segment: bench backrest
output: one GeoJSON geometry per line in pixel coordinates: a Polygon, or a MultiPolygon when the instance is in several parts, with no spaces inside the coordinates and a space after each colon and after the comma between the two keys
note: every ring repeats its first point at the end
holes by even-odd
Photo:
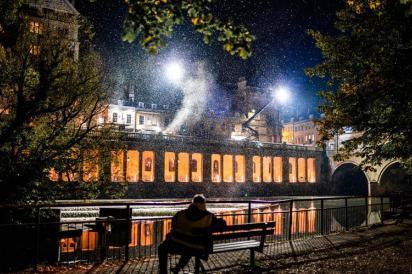
{"type": "Polygon", "coordinates": [[[264,223],[252,223],[233,225],[226,226],[218,231],[213,232],[212,236],[213,240],[223,240],[239,238],[258,236],[264,236],[269,235],[274,233],[275,222],[266,222],[264,223]]]}
{"type": "Polygon", "coordinates": [[[258,249],[263,250],[265,240],[267,235],[273,235],[275,231],[275,222],[267,222],[263,223],[251,223],[227,226],[217,232],[213,232],[212,237],[213,241],[223,241],[227,240],[245,238],[256,237],[260,237],[260,245],[258,249]]]}

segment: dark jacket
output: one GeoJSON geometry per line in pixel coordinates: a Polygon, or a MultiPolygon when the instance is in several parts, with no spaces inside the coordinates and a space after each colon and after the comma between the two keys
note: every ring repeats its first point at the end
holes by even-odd
{"type": "Polygon", "coordinates": [[[207,257],[212,248],[211,234],[212,232],[220,229],[226,225],[224,219],[219,219],[213,214],[206,210],[201,210],[193,204],[191,204],[188,209],[183,210],[176,213],[172,220],[172,229],[169,237],[172,241],[189,249],[192,250],[194,255],[204,254],[207,257]]]}

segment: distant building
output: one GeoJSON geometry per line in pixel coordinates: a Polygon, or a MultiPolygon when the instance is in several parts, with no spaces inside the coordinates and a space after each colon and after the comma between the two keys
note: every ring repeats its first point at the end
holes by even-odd
{"type": "Polygon", "coordinates": [[[296,120],[292,118],[289,122],[283,124],[282,137],[282,141],[288,144],[316,146],[316,143],[320,140],[320,136],[316,127],[313,116],[312,115],[307,119],[296,120]]]}
{"type": "Polygon", "coordinates": [[[106,112],[99,120],[99,125],[108,124],[116,126],[119,130],[123,130],[132,132],[151,133],[158,133],[165,130],[166,127],[173,117],[173,113],[169,111],[166,105],[158,107],[159,106],[154,107],[155,104],[146,104],[142,102],[137,102],[136,106],[126,105],[121,101],[116,104],[109,104],[106,112]]]}
{"type": "MultiPolygon", "coordinates": [[[[43,35],[49,31],[55,31],[60,35],[66,37],[70,42],[70,50],[74,59],[77,60],[79,56],[79,50],[78,31],[79,27],[78,20],[79,13],[69,1],[65,0],[25,0],[25,7],[29,22],[29,31],[38,35],[43,35]]],[[[34,55],[39,55],[41,52],[41,45],[33,41],[33,43],[30,47],[30,53],[34,55]]]]}
{"type": "MultiPolygon", "coordinates": [[[[206,110],[198,121],[185,121],[181,127],[175,132],[170,132],[167,134],[188,135],[203,138],[245,140],[255,140],[263,142],[277,143],[281,143],[281,124],[279,118],[279,112],[271,104],[266,108],[251,121],[249,125],[252,130],[244,129],[241,125],[263,107],[269,103],[271,99],[264,91],[258,88],[247,86],[243,77],[237,85],[236,93],[231,107],[223,112],[206,110]]],[[[132,86],[126,85],[124,95],[120,100],[113,99],[104,116],[99,119],[100,125],[107,124],[115,125],[118,129],[132,132],[153,133],[157,133],[164,132],[169,124],[173,121],[174,116],[178,110],[177,106],[172,106],[158,102],[153,102],[141,99],[130,95],[134,94],[132,86]]]]}

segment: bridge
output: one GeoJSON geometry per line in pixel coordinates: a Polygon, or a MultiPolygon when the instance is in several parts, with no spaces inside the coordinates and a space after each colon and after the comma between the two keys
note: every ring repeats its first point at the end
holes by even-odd
{"type": "MultiPolygon", "coordinates": [[[[399,161],[395,160],[387,161],[382,162],[382,164],[378,166],[373,166],[374,170],[360,170],[366,178],[367,184],[367,194],[371,196],[379,194],[379,187],[381,184],[383,176],[388,169],[389,168],[396,164],[399,164],[399,161]]],[[[359,167],[362,160],[360,157],[356,157],[352,156],[344,161],[335,161],[332,157],[336,154],[336,150],[328,150],[326,154],[327,154],[330,168],[329,181],[332,182],[334,181],[334,176],[341,170],[345,167],[359,167]]]]}

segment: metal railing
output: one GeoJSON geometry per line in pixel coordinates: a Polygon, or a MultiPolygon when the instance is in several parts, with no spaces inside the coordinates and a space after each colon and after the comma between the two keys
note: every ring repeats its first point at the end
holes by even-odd
{"type": "MultiPolygon", "coordinates": [[[[191,201],[161,202],[108,201],[104,202],[93,201],[89,202],[65,202],[24,206],[0,206],[0,210],[14,216],[29,210],[31,214],[31,222],[0,224],[0,236],[1,240],[0,259],[3,267],[0,271],[8,271],[31,265],[35,270],[39,263],[53,264],[82,263],[92,263],[104,260],[127,260],[131,258],[156,257],[158,246],[165,238],[171,227],[171,219],[174,212],[189,205],[191,201]],[[102,208],[121,209],[132,214],[116,218],[98,218],[96,211],[102,213],[102,208]],[[74,208],[83,213],[67,220],[60,219],[60,213],[69,208],[74,208]],[[165,216],[142,216],[142,209],[152,208],[153,214],[165,216]],[[161,210],[169,211],[163,214],[161,210]]],[[[386,212],[392,212],[393,201],[388,197],[332,197],[326,198],[271,200],[230,200],[216,199],[208,200],[208,207],[229,224],[276,221],[275,233],[268,238],[266,242],[273,243],[328,234],[381,223],[386,212]]]]}

